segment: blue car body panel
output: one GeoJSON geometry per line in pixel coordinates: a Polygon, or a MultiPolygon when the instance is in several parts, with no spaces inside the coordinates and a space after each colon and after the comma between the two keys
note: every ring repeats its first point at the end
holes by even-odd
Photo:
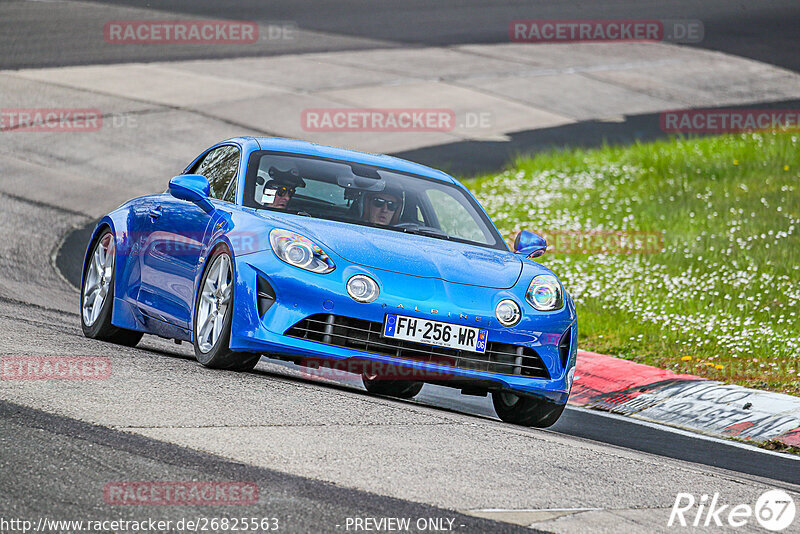
{"type": "Polygon", "coordinates": [[[543,312],[535,310],[524,297],[532,278],[552,271],[507,250],[498,250],[376,228],[243,207],[244,178],[251,153],[264,150],[322,157],[376,166],[448,182],[471,194],[463,185],[446,173],[392,157],[367,154],[294,140],[270,138],[234,138],[209,148],[184,169],[187,174],[208,151],[223,145],[234,145],[241,151],[235,204],[211,199],[214,209],[210,213],[193,203],[165,194],[144,196],[125,203],[99,221],[92,240],[107,226],[115,235],[116,255],[112,325],[186,341],[192,340],[193,314],[203,270],[212,251],[223,243],[234,257],[234,299],[230,346],[234,351],[263,353],[269,356],[341,360],[356,359],[451,375],[458,384],[470,383],[546,398],[558,404],[567,403],[577,351],[577,319],[573,301],[567,293],[561,310],[543,312]],[[489,341],[533,349],[546,368],[549,379],[493,372],[415,361],[288,336],[286,332],[300,321],[317,314],[330,314],[380,324],[391,313],[489,329],[489,341]],[[296,268],[276,258],[267,238],[274,227],[294,231],[318,243],[330,256],[337,268],[324,275],[296,268]],[[379,283],[380,297],[370,305],[354,301],[345,290],[346,281],[355,274],[367,274],[379,283]],[[522,309],[522,319],[514,327],[504,327],[495,319],[494,308],[503,299],[513,299],[522,309]],[[257,279],[261,277],[275,290],[275,302],[262,316],[258,312],[257,279]],[[569,332],[567,357],[558,342],[569,332]]]}

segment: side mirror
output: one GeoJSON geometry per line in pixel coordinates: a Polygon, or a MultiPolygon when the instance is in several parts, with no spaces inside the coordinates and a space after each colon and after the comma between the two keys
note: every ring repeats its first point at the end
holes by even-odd
{"type": "Polygon", "coordinates": [[[172,178],[169,183],[169,193],[176,198],[192,202],[197,204],[208,213],[214,210],[213,204],[209,201],[210,187],[208,180],[204,176],[195,174],[184,174],[172,178]]]}
{"type": "Polygon", "coordinates": [[[522,230],[517,236],[514,243],[514,249],[515,253],[523,255],[529,258],[536,258],[542,256],[545,252],[547,245],[545,238],[533,232],[526,230],[522,230]]]}

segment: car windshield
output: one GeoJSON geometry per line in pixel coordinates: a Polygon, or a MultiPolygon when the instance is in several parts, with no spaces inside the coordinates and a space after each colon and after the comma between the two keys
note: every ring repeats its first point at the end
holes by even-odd
{"type": "Polygon", "coordinates": [[[312,157],[261,152],[254,152],[250,159],[245,183],[244,206],[370,226],[506,250],[506,246],[478,204],[460,188],[452,184],[432,179],[377,167],[349,162],[312,157]]]}

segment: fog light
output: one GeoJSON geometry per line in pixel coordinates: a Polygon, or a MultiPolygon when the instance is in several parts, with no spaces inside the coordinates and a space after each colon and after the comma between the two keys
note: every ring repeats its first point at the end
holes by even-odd
{"type": "Polygon", "coordinates": [[[518,323],[521,317],[520,307],[512,300],[507,299],[501,301],[496,308],[496,316],[498,320],[503,326],[509,327],[518,323]]]}
{"type": "Polygon", "coordinates": [[[359,274],[350,278],[347,283],[347,292],[356,301],[364,303],[369,303],[375,301],[379,295],[379,288],[377,283],[368,276],[359,274]]]}

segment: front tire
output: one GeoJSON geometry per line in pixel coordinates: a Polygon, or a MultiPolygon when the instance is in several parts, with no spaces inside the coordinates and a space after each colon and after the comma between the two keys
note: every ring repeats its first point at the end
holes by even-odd
{"type": "Polygon", "coordinates": [[[135,346],[141,339],[144,333],[116,327],[111,323],[114,295],[115,251],[115,239],[110,229],[106,229],[98,236],[92,247],[88,262],[85,268],[81,286],[80,312],[82,331],[86,337],[105,341],[127,346],[135,346]]]}
{"type": "Polygon", "coordinates": [[[260,360],[260,355],[234,352],[229,349],[233,311],[234,283],[232,257],[225,246],[219,246],[208,259],[206,271],[201,279],[194,315],[193,343],[196,359],[203,365],[210,368],[237,371],[251,371],[260,360]]]}
{"type": "Polygon", "coordinates": [[[551,426],[559,419],[566,405],[564,404],[559,405],[543,399],[522,396],[502,391],[492,391],[492,399],[496,413],[501,420],[508,423],[532,427],[543,428],[551,426]]]}
{"type": "Polygon", "coordinates": [[[362,374],[362,382],[367,391],[372,394],[388,396],[405,399],[411,399],[417,395],[423,387],[423,383],[418,381],[398,380],[385,379],[378,376],[369,376],[366,374],[362,374]]]}

